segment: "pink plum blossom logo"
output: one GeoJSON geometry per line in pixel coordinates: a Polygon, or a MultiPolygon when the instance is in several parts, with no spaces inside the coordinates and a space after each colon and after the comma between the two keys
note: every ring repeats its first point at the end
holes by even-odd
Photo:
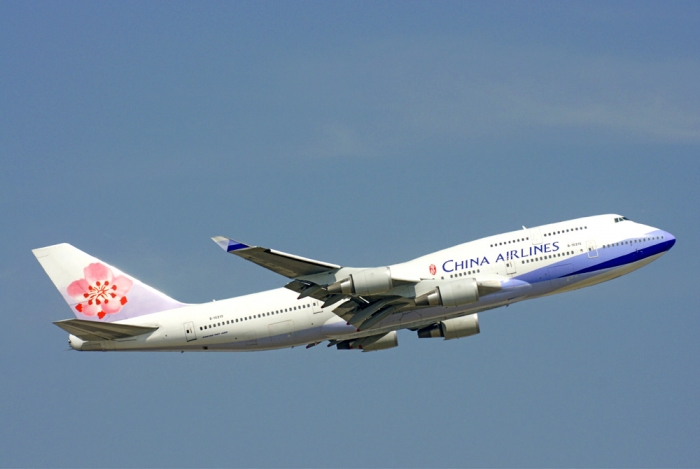
{"type": "Polygon", "coordinates": [[[115,277],[108,267],[100,263],[93,263],[84,268],[84,278],[72,282],[67,289],[68,294],[80,303],[74,307],[78,312],[89,317],[96,316],[100,319],[104,319],[105,315],[118,313],[128,301],[126,295],[133,284],[132,280],[122,275],[115,277]]]}

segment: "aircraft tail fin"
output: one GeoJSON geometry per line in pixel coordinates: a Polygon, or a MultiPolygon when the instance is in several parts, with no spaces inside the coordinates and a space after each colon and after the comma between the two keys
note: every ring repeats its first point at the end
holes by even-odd
{"type": "Polygon", "coordinates": [[[32,250],[35,256],[78,319],[93,321],[112,322],[181,307],[185,305],[94,257],[66,243],[32,250]]]}

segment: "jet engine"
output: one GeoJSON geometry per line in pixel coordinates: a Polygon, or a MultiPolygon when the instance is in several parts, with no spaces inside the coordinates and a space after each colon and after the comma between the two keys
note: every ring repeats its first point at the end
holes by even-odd
{"type": "Polygon", "coordinates": [[[344,294],[349,295],[353,294],[362,295],[370,295],[388,292],[393,288],[393,284],[389,267],[378,267],[364,270],[357,273],[352,274],[347,278],[330,285],[327,289],[329,293],[336,294],[344,294]]]}
{"type": "Polygon", "coordinates": [[[342,341],[336,344],[338,350],[360,349],[364,352],[377,351],[397,347],[398,345],[397,331],[392,331],[383,335],[372,336],[342,341]]]}
{"type": "Polygon", "coordinates": [[[398,339],[396,331],[391,331],[375,342],[367,345],[362,345],[363,352],[377,351],[397,347],[398,345],[398,339]]]}
{"type": "Polygon", "coordinates": [[[421,329],[417,331],[419,338],[432,338],[443,337],[447,340],[471,336],[479,333],[480,329],[478,319],[478,314],[470,315],[449,319],[428,327],[421,329]]]}
{"type": "Polygon", "coordinates": [[[415,302],[417,306],[436,306],[453,307],[473,303],[479,300],[479,292],[476,280],[472,278],[467,278],[449,282],[437,287],[433,290],[416,298],[415,302]]]}

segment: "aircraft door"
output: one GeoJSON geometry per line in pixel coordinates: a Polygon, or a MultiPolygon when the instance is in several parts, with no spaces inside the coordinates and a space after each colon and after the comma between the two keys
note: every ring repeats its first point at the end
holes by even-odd
{"type": "Polygon", "coordinates": [[[195,331],[193,322],[187,322],[189,323],[184,323],[183,326],[185,333],[186,340],[187,342],[192,341],[197,339],[195,331]]]}
{"type": "Polygon", "coordinates": [[[514,260],[508,260],[510,261],[506,261],[505,266],[506,264],[506,272],[508,275],[512,275],[516,273],[516,265],[514,260]]]}
{"type": "Polygon", "coordinates": [[[542,244],[542,237],[540,228],[533,228],[529,230],[530,237],[529,235],[531,241],[533,245],[537,245],[542,244]]]}
{"type": "Polygon", "coordinates": [[[587,243],[588,258],[597,258],[598,256],[598,252],[596,246],[595,240],[588,240],[587,243]]]}
{"type": "Polygon", "coordinates": [[[317,303],[318,302],[314,301],[307,310],[308,319],[310,326],[321,326],[324,319],[326,315],[320,315],[323,311],[319,306],[318,308],[317,303]]]}

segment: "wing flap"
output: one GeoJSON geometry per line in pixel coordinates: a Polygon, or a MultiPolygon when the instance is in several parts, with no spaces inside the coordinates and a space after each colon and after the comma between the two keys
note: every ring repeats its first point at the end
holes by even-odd
{"type": "Polygon", "coordinates": [[[133,337],[157,330],[159,327],[152,327],[138,326],[115,323],[105,323],[76,319],[69,319],[55,322],[53,323],[67,332],[87,341],[112,340],[133,337]]]}
{"type": "Polygon", "coordinates": [[[218,236],[212,238],[222,249],[286,277],[293,278],[321,273],[339,269],[340,266],[310,259],[258,246],[250,246],[240,242],[224,237],[218,236]]]}

